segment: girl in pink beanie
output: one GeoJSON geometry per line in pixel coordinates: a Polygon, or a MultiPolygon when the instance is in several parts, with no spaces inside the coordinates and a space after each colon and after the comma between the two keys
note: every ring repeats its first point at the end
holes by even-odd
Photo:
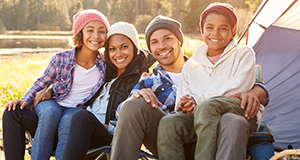
{"type": "Polygon", "coordinates": [[[104,56],[99,51],[100,48],[104,47],[106,39],[106,35],[110,27],[109,23],[105,16],[99,11],[91,9],[87,9],[79,12],[74,17],[74,22],[73,29],[74,35],[72,43],[75,47],[73,49],[64,51],[56,54],[52,57],[45,71],[41,77],[36,80],[34,84],[21,100],[14,100],[5,107],[6,112],[4,118],[21,114],[25,114],[24,110],[26,110],[27,115],[21,115],[19,121],[14,123],[14,127],[11,127],[10,122],[4,120],[4,145],[6,149],[6,158],[10,159],[9,156],[16,157],[15,153],[19,153],[20,160],[24,155],[24,146],[21,142],[26,140],[14,137],[25,137],[16,133],[24,133],[25,130],[29,130],[34,137],[31,155],[33,159],[49,159],[53,151],[53,148],[56,148],[56,159],[62,159],[62,155],[67,139],[69,132],[70,121],[73,113],[81,108],[86,108],[85,104],[101,87],[105,80],[105,75],[106,65],[104,61],[104,56]],[[37,92],[52,85],[53,94],[50,100],[45,100],[44,94],[38,94],[42,96],[37,97],[37,102],[42,101],[39,103],[33,103],[37,92]],[[21,117],[28,117],[31,116],[26,122],[30,121],[30,124],[26,125],[21,121],[21,117]],[[58,132],[58,141],[57,146],[54,146],[54,140],[58,132]],[[30,109],[34,110],[35,114],[31,114],[30,109]],[[11,142],[13,138],[17,142],[11,142]],[[15,130],[24,130],[23,132],[15,130]],[[36,132],[34,130],[37,125],[36,132]]]}

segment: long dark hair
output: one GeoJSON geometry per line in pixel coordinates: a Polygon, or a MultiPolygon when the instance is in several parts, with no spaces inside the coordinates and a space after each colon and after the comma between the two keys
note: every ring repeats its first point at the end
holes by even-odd
{"type": "MultiPolygon", "coordinates": [[[[111,35],[107,40],[105,46],[105,60],[107,65],[106,69],[105,82],[109,82],[114,78],[116,78],[118,73],[117,68],[112,62],[109,56],[109,41],[111,37],[111,35]]],[[[134,65],[134,63],[131,63],[137,60],[138,58],[138,48],[137,48],[129,37],[125,36],[129,39],[130,39],[131,43],[133,44],[134,48],[133,52],[134,52],[133,58],[129,65],[126,68],[124,72],[126,72],[126,70],[131,68],[132,65],[134,65]]]]}

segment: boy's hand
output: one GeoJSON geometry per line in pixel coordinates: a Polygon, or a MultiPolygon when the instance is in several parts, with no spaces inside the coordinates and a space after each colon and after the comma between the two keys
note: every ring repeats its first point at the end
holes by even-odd
{"type": "Polygon", "coordinates": [[[52,85],[48,86],[50,87],[45,88],[40,91],[36,93],[35,98],[33,103],[34,107],[37,106],[40,101],[43,101],[51,99],[51,97],[53,92],[52,88],[53,89],[52,85]]]}
{"type": "Polygon", "coordinates": [[[185,113],[189,114],[194,113],[194,109],[196,105],[197,105],[195,100],[194,99],[194,98],[187,94],[185,95],[184,96],[180,98],[180,100],[178,104],[178,106],[181,110],[184,114],[185,113]]]}
{"type": "Polygon", "coordinates": [[[4,111],[6,110],[10,111],[12,110],[10,109],[15,110],[17,105],[21,105],[20,108],[21,110],[27,106],[27,102],[23,100],[15,100],[9,103],[5,106],[4,111]]]}
{"type": "Polygon", "coordinates": [[[246,104],[247,106],[244,116],[248,119],[250,119],[254,117],[257,113],[260,106],[260,103],[258,98],[256,94],[252,94],[251,92],[246,92],[248,93],[239,93],[232,95],[229,96],[231,97],[235,97],[241,99],[241,108],[244,109],[245,109],[246,104]]]}
{"type": "Polygon", "coordinates": [[[144,99],[147,103],[151,103],[151,106],[154,108],[158,108],[158,106],[162,106],[162,103],[160,102],[159,101],[154,93],[151,89],[147,88],[148,89],[142,89],[138,91],[133,93],[132,97],[138,98],[143,97],[144,99]]]}

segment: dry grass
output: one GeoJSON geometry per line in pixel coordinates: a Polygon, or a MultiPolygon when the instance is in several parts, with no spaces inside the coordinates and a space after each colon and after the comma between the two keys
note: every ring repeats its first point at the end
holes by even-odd
{"type": "MultiPolygon", "coordinates": [[[[41,56],[35,56],[33,55],[25,57],[13,57],[0,61],[0,76],[0,91],[0,114],[2,115],[4,107],[8,102],[17,99],[21,99],[33,84],[36,79],[41,76],[49,61],[52,54],[41,56]]],[[[1,130],[0,145],[2,148],[2,119],[0,119],[1,130]]],[[[4,159],[4,155],[2,151],[0,154],[0,160],[4,159]]],[[[24,158],[26,160],[30,160],[30,157],[27,153],[24,158]]]]}

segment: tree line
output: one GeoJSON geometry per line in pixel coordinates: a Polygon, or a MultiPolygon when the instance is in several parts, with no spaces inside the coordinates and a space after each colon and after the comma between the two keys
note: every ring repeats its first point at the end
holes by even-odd
{"type": "MultiPolygon", "coordinates": [[[[140,33],[143,33],[146,26],[154,17],[160,14],[171,17],[179,21],[183,24],[183,31],[187,33],[199,33],[198,29],[199,17],[201,13],[210,3],[215,2],[215,0],[184,0],[186,1],[178,0],[0,0],[0,30],[43,30],[64,31],[68,31],[72,29],[73,17],[78,11],[91,8],[99,10],[105,15],[106,15],[111,24],[118,21],[125,21],[134,24],[140,33]]],[[[219,2],[225,2],[229,3],[235,7],[242,10],[239,16],[240,20],[245,18],[247,15],[249,20],[250,19],[262,0],[219,0],[219,2]],[[252,13],[249,19],[249,12],[252,13]]]]}

